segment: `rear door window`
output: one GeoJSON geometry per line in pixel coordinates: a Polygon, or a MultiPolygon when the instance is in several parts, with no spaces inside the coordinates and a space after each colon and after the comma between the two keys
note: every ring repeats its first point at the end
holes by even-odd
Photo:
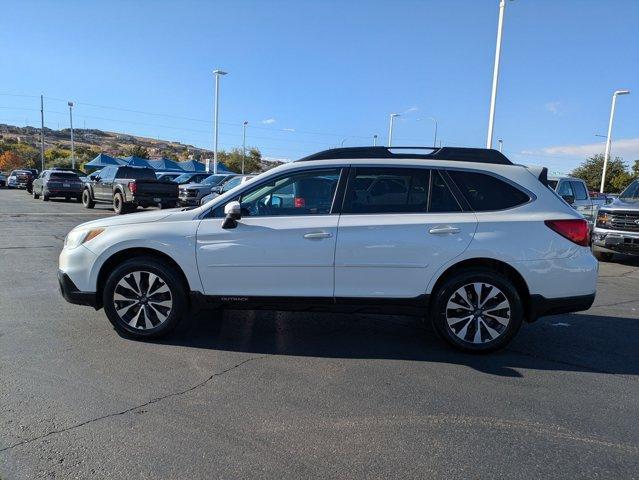
{"type": "Polygon", "coordinates": [[[571,182],[567,181],[561,181],[557,190],[558,195],[563,196],[570,196],[574,197],[575,196],[571,185],[571,182]]]}
{"type": "Polygon", "coordinates": [[[528,202],[530,198],[527,194],[505,181],[491,175],[485,173],[456,170],[450,170],[448,173],[455,183],[474,211],[493,211],[506,209],[515,207],[528,202]]]}

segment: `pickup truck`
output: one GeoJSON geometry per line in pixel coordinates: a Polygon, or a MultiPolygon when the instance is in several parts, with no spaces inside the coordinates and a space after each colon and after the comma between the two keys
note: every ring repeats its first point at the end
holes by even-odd
{"type": "Polygon", "coordinates": [[[603,206],[598,210],[595,225],[592,236],[592,251],[596,258],[602,261],[611,261],[615,252],[633,255],[639,255],[639,180],[635,180],[611,203],[603,206]]]}
{"type": "Polygon", "coordinates": [[[178,185],[169,181],[157,180],[154,169],[144,167],[121,166],[107,166],[96,175],[92,175],[89,181],[85,183],[82,195],[82,202],[85,208],[93,208],[96,203],[112,203],[115,214],[122,214],[133,211],[139,207],[159,206],[161,208],[172,208],[177,205],[178,195],[178,185]]]}
{"type": "Polygon", "coordinates": [[[586,218],[591,228],[594,226],[595,219],[598,209],[606,203],[605,197],[597,198],[592,198],[589,193],[587,186],[584,180],[578,178],[567,176],[548,176],[548,185],[560,196],[568,203],[586,218]]]}

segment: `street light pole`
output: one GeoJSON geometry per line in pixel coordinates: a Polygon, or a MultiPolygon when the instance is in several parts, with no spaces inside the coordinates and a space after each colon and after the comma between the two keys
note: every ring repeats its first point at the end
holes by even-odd
{"type": "MultiPolygon", "coordinates": [[[[213,174],[217,174],[218,154],[218,130],[219,108],[219,77],[228,73],[218,69],[213,72],[215,76],[215,97],[214,120],[214,145],[213,174]]],[[[210,170],[210,166],[208,161],[206,170],[208,174],[210,170]]]]}
{"type": "Polygon", "coordinates": [[[494,122],[496,99],[498,83],[500,60],[502,37],[503,25],[505,6],[505,0],[500,0],[499,7],[499,13],[498,26],[495,55],[493,77],[490,106],[488,130],[486,148],[492,148],[494,122]]]}
{"type": "Polygon", "coordinates": [[[243,147],[242,166],[241,173],[244,174],[245,172],[245,168],[246,148],[246,130],[248,123],[248,121],[244,121],[243,124],[243,147]]]}
{"type": "Polygon", "coordinates": [[[72,109],[74,105],[74,103],[70,101],[68,103],[69,108],[70,120],[70,127],[71,147],[71,151],[72,169],[75,169],[75,165],[74,144],[74,135],[73,131],[72,114],[72,109]]]}
{"type": "Polygon", "coordinates": [[[391,147],[392,145],[392,138],[393,132],[394,118],[400,116],[400,114],[395,113],[391,113],[390,116],[389,134],[388,137],[388,146],[391,147]]]}
{"type": "Polygon", "coordinates": [[[503,141],[502,139],[498,139],[499,148],[499,152],[502,153],[503,147],[503,141]]]}
{"type": "Polygon", "coordinates": [[[41,136],[40,140],[41,146],[41,171],[44,171],[45,166],[44,161],[44,118],[43,99],[43,95],[41,95],[41,136]]]}
{"type": "Polygon", "coordinates": [[[377,140],[378,136],[379,135],[375,134],[373,136],[373,146],[377,146],[377,140]]]}
{"type": "Polygon", "coordinates": [[[628,90],[618,90],[613,93],[611,109],[606,144],[602,174],[600,189],[600,193],[604,192],[605,179],[607,167],[607,164],[609,160],[611,145],[611,136],[614,116],[616,104],[616,99],[618,95],[625,95],[631,92],[628,90]]]}

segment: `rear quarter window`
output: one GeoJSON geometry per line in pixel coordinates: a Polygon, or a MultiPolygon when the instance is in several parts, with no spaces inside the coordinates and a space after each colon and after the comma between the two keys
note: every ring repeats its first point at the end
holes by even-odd
{"type": "Polygon", "coordinates": [[[500,179],[488,174],[478,172],[458,171],[450,170],[449,174],[471,207],[475,211],[491,211],[502,210],[515,207],[528,202],[530,198],[527,194],[510,184],[500,179]]]}

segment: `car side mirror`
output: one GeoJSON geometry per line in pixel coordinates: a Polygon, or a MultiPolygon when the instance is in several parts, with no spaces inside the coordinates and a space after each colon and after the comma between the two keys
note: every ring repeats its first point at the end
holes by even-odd
{"type": "Polygon", "coordinates": [[[222,187],[220,186],[213,186],[211,189],[210,193],[215,194],[220,194],[222,190],[222,187]]]}
{"type": "Polygon", "coordinates": [[[98,176],[96,176],[91,179],[94,181],[99,181],[100,179],[100,177],[98,176]]]}
{"type": "Polygon", "coordinates": [[[570,205],[574,204],[575,199],[574,196],[570,195],[562,195],[562,198],[570,205]]]}
{"type": "Polygon", "coordinates": [[[226,216],[221,228],[228,229],[237,228],[237,222],[241,217],[241,204],[237,201],[233,201],[225,204],[224,212],[226,216]]]}

